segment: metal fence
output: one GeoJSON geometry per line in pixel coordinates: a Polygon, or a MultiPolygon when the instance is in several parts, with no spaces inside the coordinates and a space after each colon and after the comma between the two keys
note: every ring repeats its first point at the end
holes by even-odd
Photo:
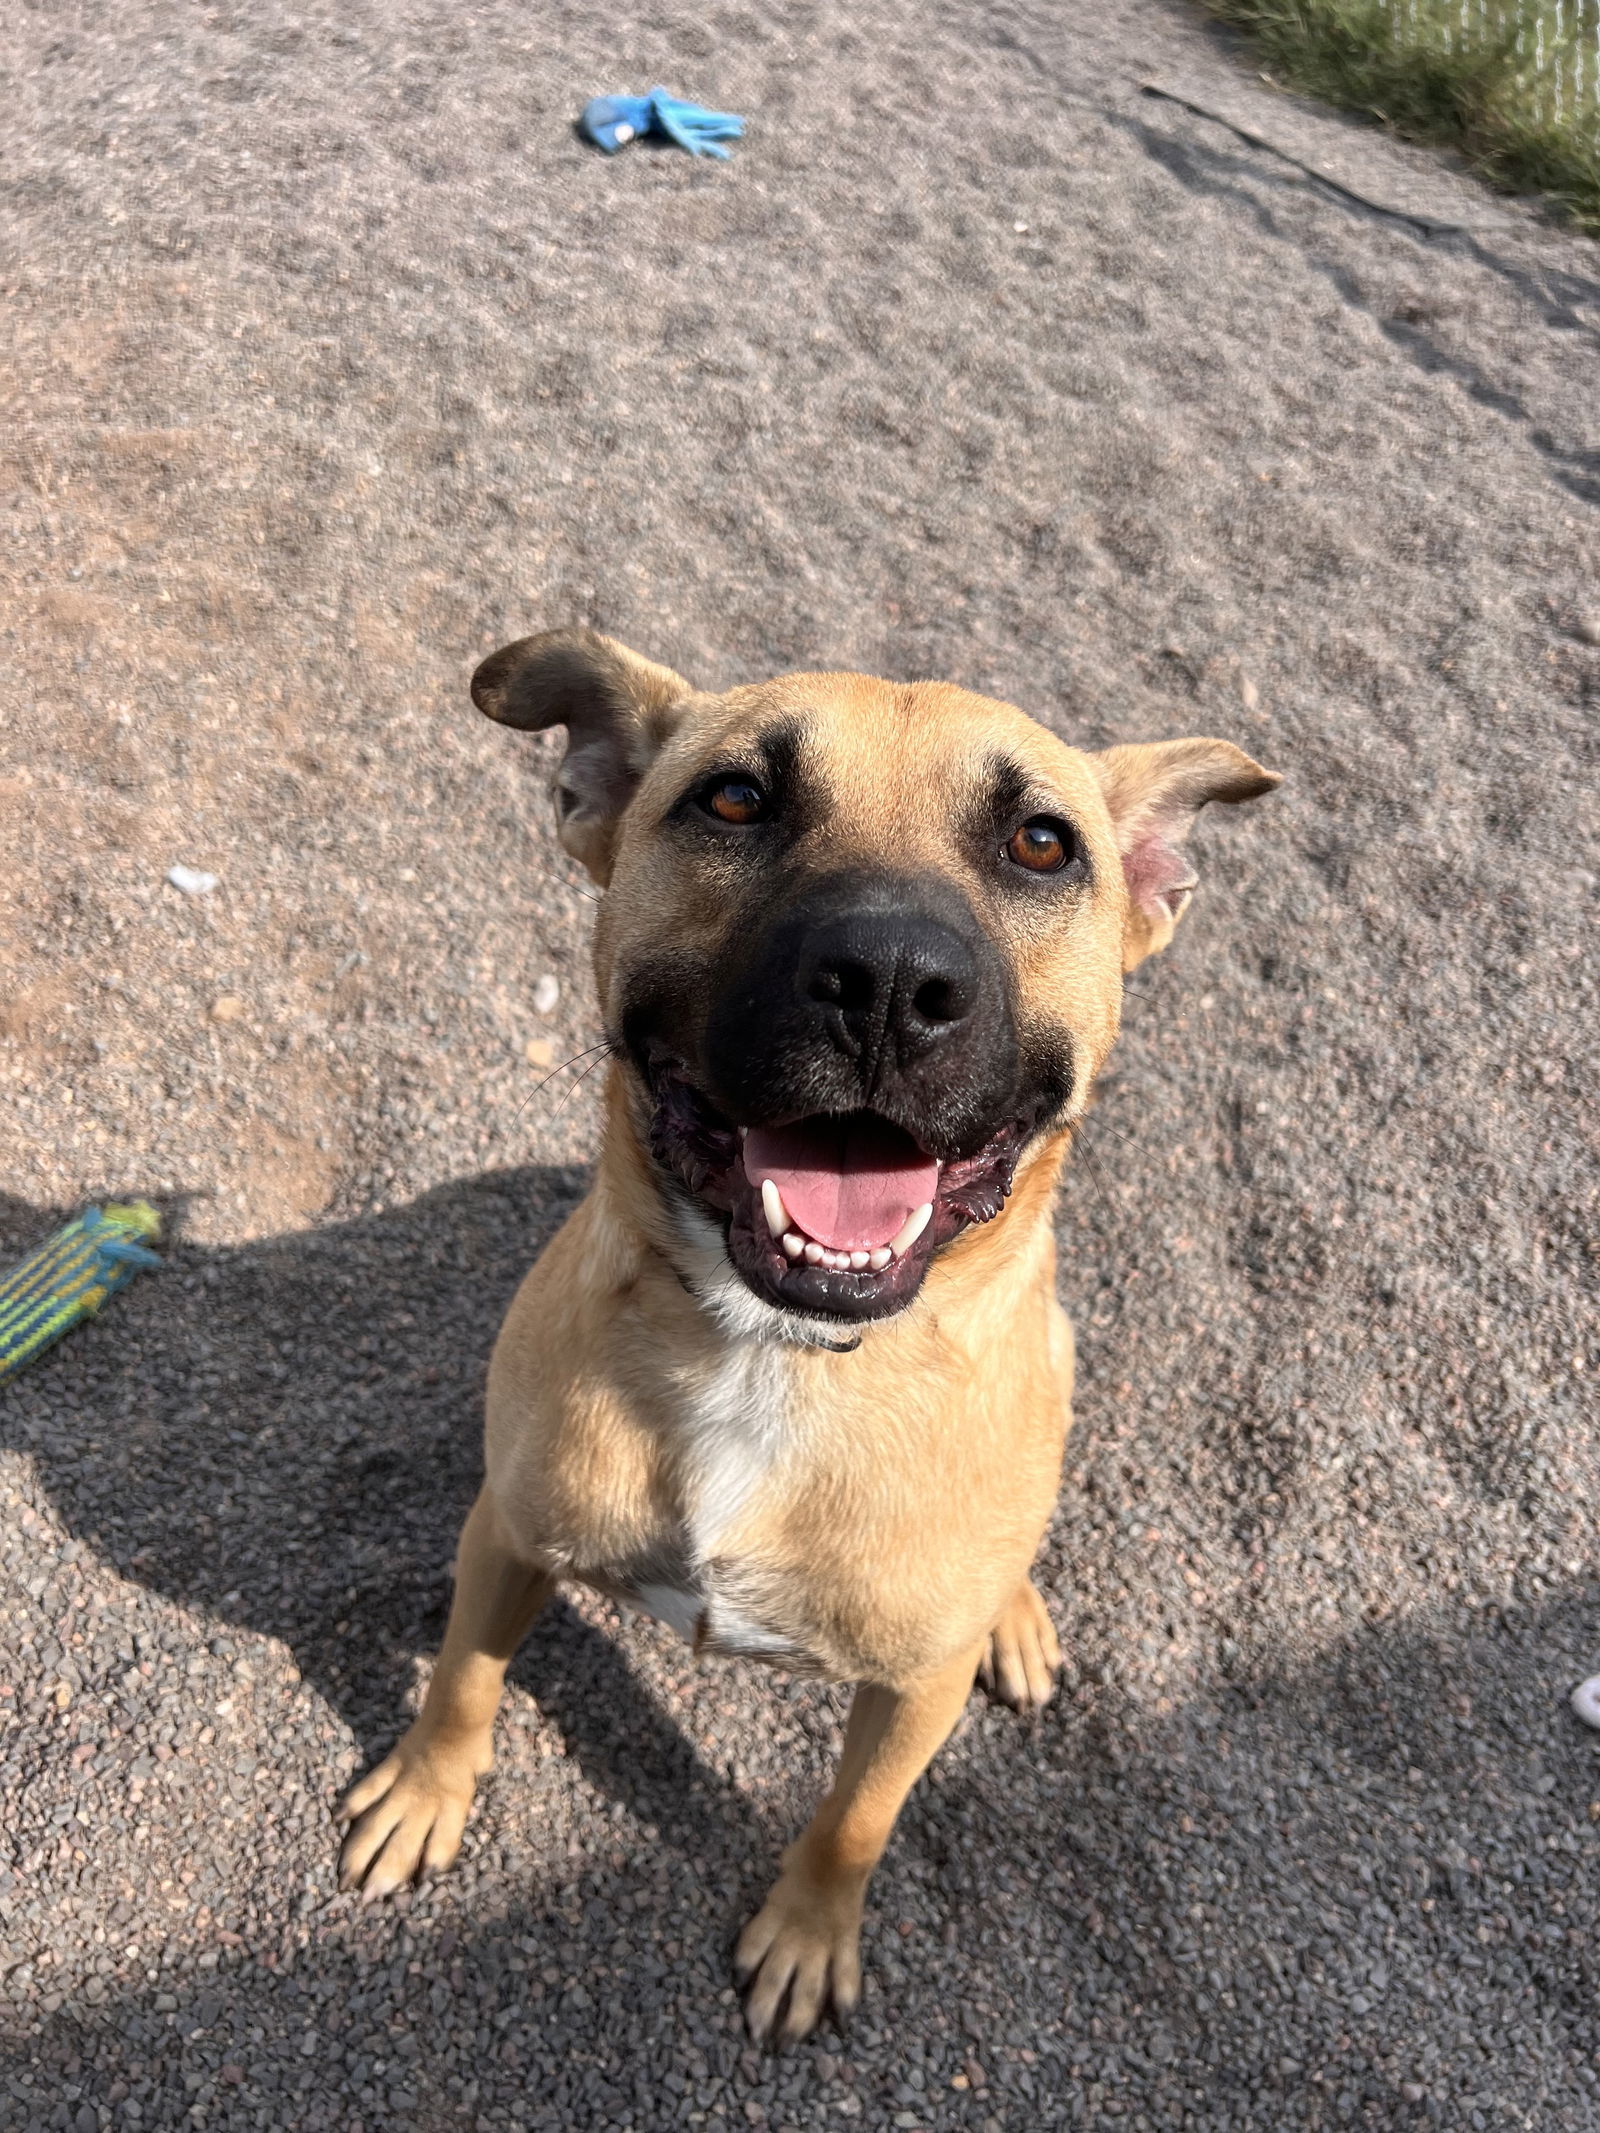
{"type": "Polygon", "coordinates": [[[1451,54],[1504,53],[1511,59],[1521,116],[1546,123],[1600,125],[1600,0],[1452,0],[1448,7],[1431,0],[1384,0],[1398,41],[1413,48],[1442,47],[1451,54]]]}

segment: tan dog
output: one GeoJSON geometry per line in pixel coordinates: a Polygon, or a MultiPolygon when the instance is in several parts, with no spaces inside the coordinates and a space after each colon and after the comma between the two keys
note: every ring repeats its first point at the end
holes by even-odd
{"type": "Polygon", "coordinates": [[[1203,803],[1257,797],[1278,781],[1226,741],[1198,739],[1080,754],[1011,707],[946,686],[805,673],[713,697],[589,631],[523,639],[487,660],[472,681],[478,707],[511,727],[568,729],[556,797],[562,841],[605,889],[594,948],[599,1000],[612,1052],[603,1149],[592,1189],[522,1284],[495,1350],[488,1385],[486,1480],[462,1535],[447,1635],[419,1720],[344,1802],[343,1884],[381,1895],[452,1861],[481,1775],[508,1660],[560,1579],[577,1580],[669,1621],[698,1647],[857,1683],[838,1777],[736,1950],[752,2033],[796,2037],[855,2003],[863,1891],[910,1787],[954,1724],[977,1675],[1023,1710],[1047,1700],[1060,1651],[1028,1570],[1055,1499],[1072,1383],[1072,1331],[1056,1300],[1052,1206],[1065,1151],[1118,1028],[1123,972],[1169,940],[1195,883],[1180,844],[1203,803]]]}

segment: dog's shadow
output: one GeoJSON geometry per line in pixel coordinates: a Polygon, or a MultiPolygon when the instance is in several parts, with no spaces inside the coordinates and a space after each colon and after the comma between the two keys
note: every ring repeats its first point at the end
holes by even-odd
{"type": "MultiPolygon", "coordinates": [[[[1476,2037],[1530,2038],[1549,2118],[1588,2107],[1593,1991],[1570,1947],[1590,1909],[1577,1835],[1589,1819],[1594,1749],[1559,1701],[1592,1646],[1597,1591],[1588,1578],[1551,1589],[1539,1604],[1361,1627],[1274,1672],[1200,1685],[1163,1718],[1082,1683],[1030,1737],[975,1726],[914,1792],[875,1892],[863,2026],[853,2044],[862,2124],[886,2123],[906,2105],[903,2037],[944,2039],[955,2070],[949,2009],[1006,2011],[978,2050],[992,2081],[979,2106],[1006,2126],[1061,2123],[1103,2061],[1105,2013],[1126,2039],[1128,2097],[1175,2124],[1195,2093],[1159,2087],[1178,2066],[1242,2127],[1296,2120],[1306,2092],[1288,2041],[1359,2075],[1382,2124],[1411,2123],[1402,2075],[1425,2046],[1454,2085],[1483,2079],[1476,2037]],[[1370,1956],[1379,1906],[1392,1989],[1345,2001],[1339,1920],[1360,1920],[1370,1956]],[[1473,1993],[1454,2014],[1430,2011],[1444,1963],[1473,1993]]],[[[479,1477],[482,1378],[494,1332],[517,1281],[581,1189],[574,1171],[528,1169],[452,1184],[394,1212],[227,1251],[186,1245],[0,1394],[0,1440],[31,1454],[55,1516],[125,1575],[214,1621],[277,1637],[369,1751],[393,1738],[418,1654],[438,1644],[457,1529],[479,1477]]],[[[663,1873],[638,1849],[673,1938],[631,1947],[639,1896],[604,1852],[455,1918],[417,1926],[419,1962],[461,1961],[461,1984],[403,2000],[417,2050],[371,2123],[462,2124],[453,2073],[465,2005],[504,2039],[482,2069],[486,2104],[542,2097],[525,2124],[667,2123],[625,2083],[737,2079],[773,2123],[811,2122],[844,2094],[822,2046],[782,2081],[743,2056],[732,2017],[701,2019],[723,1984],[727,1936],[769,1870],[774,1836],[754,1803],[706,1764],[630,1651],[558,1604],[526,1644],[518,1674],[589,1783],[659,1830],[674,1856],[663,1873]],[[682,2015],[681,2044],[663,2043],[666,2011],[682,2015]],[[560,1996],[560,1980],[583,1979],[584,2005],[560,1996]]],[[[174,2039],[145,2064],[160,2089],[142,2123],[178,2124],[193,2092],[185,2038],[267,2038],[242,2055],[288,2087],[304,2078],[303,2037],[335,2011],[352,2060],[393,2040],[374,2014],[373,1948],[336,1920],[281,1971],[267,1957],[128,1978],[110,2002],[59,2005],[11,2062],[44,2123],[62,2093],[115,2099],[122,2036],[174,2039]]],[[[0,1199],[0,1260],[45,1234],[61,1213],[0,1199]]]]}
{"type": "MultiPolygon", "coordinates": [[[[481,1475],[482,1392],[491,1342],[516,1285],[584,1189],[580,1170],[534,1166],[449,1183],[399,1209],[236,1248],[209,1249],[184,1241],[180,1208],[164,1269],[140,1280],[0,1393],[0,1444],[27,1450],[70,1537],[91,1547],[124,1576],[222,1623],[278,1638],[370,1755],[396,1736],[418,1656],[436,1651],[445,1621],[456,1537],[481,1475]]],[[[610,1639],[559,1599],[535,1627],[514,1668],[593,1785],[694,1845],[739,1806],[610,1639]]],[[[15,1258],[65,1216],[0,1194],[0,1265],[15,1258]]]]}

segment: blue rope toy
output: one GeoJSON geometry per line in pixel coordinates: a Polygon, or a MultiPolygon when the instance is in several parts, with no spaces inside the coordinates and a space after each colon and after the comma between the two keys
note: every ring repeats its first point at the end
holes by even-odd
{"type": "Polygon", "coordinates": [[[0,1381],[12,1376],[85,1317],[92,1315],[141,1269],[161,1267],[161,1258],[148,1247],[160,1235],[160,1217],[146,1202],[135,1202],[89,1208],[0,1278],[0,1381]]]}
{"type": "Polygon", "coordinates": [[[694,155],[708,154],[726,160],[731,152],[719,143],[743,136],[744,120],[736,115],[711,111],[677,98],[658,85],[645,97],[612,96],[595,98],[585,106],[578,125],[584,136],[610,155],[638,137],[653,134],[667,138],[694,155]]]}

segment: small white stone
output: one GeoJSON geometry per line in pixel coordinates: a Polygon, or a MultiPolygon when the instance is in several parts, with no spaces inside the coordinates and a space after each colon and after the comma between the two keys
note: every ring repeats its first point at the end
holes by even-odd
{"type": "Polygon", "coordinates": [[[165,878],[169,884],[184,894],[193,896],[209,894],[218,886],[219,877],[206,871],[195,869],[179,863],[169,868],[165,878]]]}
{"type": "Polygon", "coordinates": [[[1577,1716],[1593,1729],[1600,1730],[1600,1674],[1583,1682],[1573,1690],[1570,1700],[1572,1708],[1577,1716]]]}
{"type": "Polygon", "coordinates": [[[560,985],[556,975],[547,972],[539,977],[533,988],[531,1003],[534,1012],[542,1016],[548,1016],[554,1012],[560,997],[560,985]]]}

